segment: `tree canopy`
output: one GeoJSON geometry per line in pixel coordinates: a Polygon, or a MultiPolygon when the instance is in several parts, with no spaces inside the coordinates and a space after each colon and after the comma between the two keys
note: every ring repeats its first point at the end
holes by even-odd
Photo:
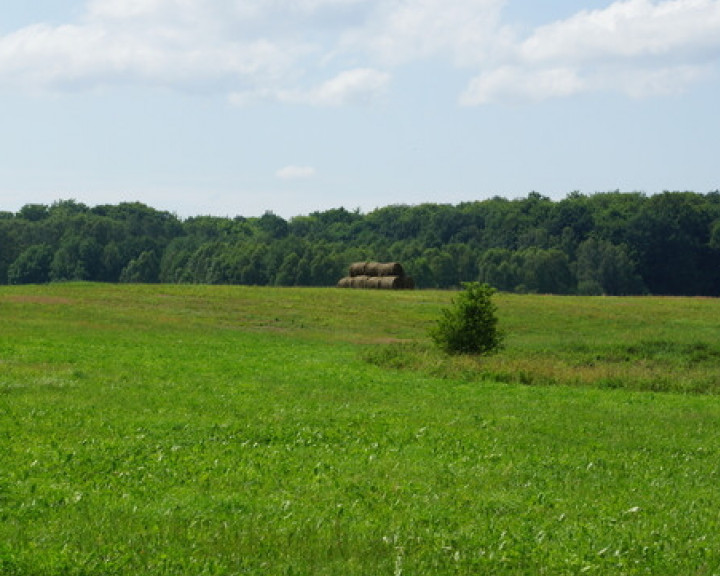
{"type": "Polygon", "coordinates": [[[445,204],[391,205],[365,214],[341,208],[285,219],[269,211],[258,218],[200,216],[184,219],[137,202],[90,207],[72,200],[61,200],[50,205],[26,204],[17,213],[0,212],[0,284],[12,284],[80,280],[111,282],[142,282],[333,286],[345,273],[350,263],[359,260],[399,260],[421,288],[456,288],[464,282],[485,282],[502,291],[571,294],[597,294],[720,295],[720,193],[668,192],[656,195],[613,192],[588,195],[572,193],[557,202],[536,193],[513,200],[499,197],[454,205],[445,204]]]}

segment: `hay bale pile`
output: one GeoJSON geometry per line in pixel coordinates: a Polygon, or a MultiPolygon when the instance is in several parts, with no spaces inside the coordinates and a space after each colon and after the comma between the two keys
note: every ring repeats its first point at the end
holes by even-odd
{"type": "Polygon", "coordinates": [[[406,275],[401,264],[397,262],[382,263],[378,262],[356,262],[351,265],[349,271],[349,276],[342,278],[338,283],[338,287],[345,288],[378,289],[414,289],[415,286],[412,277],[406,275]]]}

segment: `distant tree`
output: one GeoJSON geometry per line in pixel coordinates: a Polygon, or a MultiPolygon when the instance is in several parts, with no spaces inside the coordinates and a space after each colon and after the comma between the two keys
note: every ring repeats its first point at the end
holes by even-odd
{"type": "Polygon", "coordinates": [[[117,282],[124,266],[121,253],[118,245],[115,241],[111,241],[102,248],[101,265],[102,271],[96,279],[107,282],[117,282]]]}
{"type": "Polygon", "coordinates": [[[83,262],[80,257],[79,244],[79,238],[64,243],[55,253],[51,264],[50,273],[50,279],[56,282],[60,281],[83,280],[89,279],[83,262]]]}
{"type": "Polygon", "coordinates": [[[161,283],[189,283],[193,281],[187,269],[189,261],[197,247],[196,243],[186,237],[182,237],[176,239],[168,245],[162,256],[160,266],[160,274],[159,278],[161,283]]]}
{"type": "Polygon", "coordinates": [[[60,200],[53,203],[48,210],[49,215],[62,218],[68,218],[74,215],[85,213],[89,210],[87,206],[72,199],[60,200]]]}
{"type": "Polygon", "coordinates": [[[20,218],[32,222],[37,222],[46,219],[50,213],[48,208],[46,205],[38,204],[25,204],[19,211],[17,215],[20,218]]]}
{"type": "Polygon", "coordinates": [[[514,291],[517,286],[521,284],[521,271],[516,262],[517,258],[514,252],[506,249],[498,248],[488,250],[482,254],[478,261],[478,278],[481,283],[486,283],[502,291],[514,291]]]}
{"type": "Polygon", "coordinates": [[[319,286],[334,286],[345,273],[344,268],[342,263],[335,253],[327,246],[322,246],[312,259],[310,266],[310,275],[312,285],[319,286]]]}
{"type": "Polygon", "coordinates": [[[313,284],[311,270],[311,262],[305,254],[298,263],[296,277],[295,281],[295,285],[300,286],[309,286],[313,284]]]}
{"type": "Polygon", "coordinates": [[[270,279],[268,270],[265,263],[265,259],[268,255],[268,247],[264,244],[259,244],[248,248],[243,256],[240,272],[240,284],[249,285],[263,286],[268,284],[270,279]]]}
{"type": "Polygon", "coordinates": [[[190,218],[186,220],[183,226],[185,233],[200,240],[210,241],[213,240],[226,240],[231,239],[235,236],[236,228],[235,222],[226,218],[222,218],[210,216],[199,216],[190,218]]]}
{"type": "Polygon", "coordinates": [[[572,293],[636,293],[720,295],[720,192],[705,194],[670,192],[651,196],[617,191],[586,196],[575,191],[557,203],[533,191],[525,198],[510,200],[498,197],[451,206],[447,204],[391,205],[365,214],[340,208],[292,218],[289,222],[269,211],[259,218],[199,216],[182,221],[171,213],[159,211],[137,202],[89,207],[73,200],[61,200],[50,205],[26,204],[16,213],[0,213],[0,283],[7,283],[10,266],[17,261],[13,278],[19,278],[20,255],[33,246],[48,246],[52,253],[49,280],[119,281],[123,270],[133,278],[140,263],[147,265],[150,252],[158,259],[158,279],[164,282],[333,285],[353,260],[399,260],[422,288],[451,288],[474,278],[504,291],[572,293]]]}
{"type": "Polygon", "coordinates": [[[132,260],[123,270],[120,277],[120,282],[129,283],[157,283],[159,275],[159,264],[158,259],[155,253],[151,251],[146,251],[141,253],[138,257],[132,260]]]}
{"type": "Polygon", "coordinates": [[[628,256],[626,248],[622,246],[616,246],[608,242],[594,238],[589,238],[578,247],[577,268],[578,293],[585,295],[624,295],[639,294],[644,291],[642,280],[636,272],[634,264],[628,256]]]}
{"type": "Polygon", "coordinates": [[[587,206],[590,211],[591,225],[584,234],[578,236],[579,241],[583,241],[591,235],[617,245],[631,245],[631,239],[637,236],[637,217],[649,203],[649,199],[644,194],[636,193],[609,192],[593,195],[587,198],[587,206]]]}
{"type": "Polygon", "coordinates": [[[285,257],[277,273],[275,280],[275,284],[279,286],[291,286],[295,285],[300,258],[296,253],[290,252],[285,257]]]}
{"type": "Polygon", "coordinates": [[[216,241],[211,241],[203,244],[190,254],[189,249],[186,254],[182,254],[179,260],[173,263],[173,274],[176,278],[193,283],[208,283],[216,256],[223,250],[224,244],[216,241]]]}
{"type": "Polygon", "coordinates": [[[210,284],[234,284],[238,283],[239,277],[239,267],[238,263],[240,256],[238,252],[233,245],[222,242],[216,243],[214,249],[207,261],[208,267],[205,273],[205,278],[200,282],[210,284]]]}
{"type": "Polygon", "coordinates": [[[44,244],[31,246],[21,253],[19,257],[11,264],[8,270],[8,280],[9,284],[34,284],[47,283],[50,278],[50,267],[53,257],[53,253],[50,246],[44,244]]]}
{"type": "Polygon", "coordinates": [[[414,279],[416,287],[421,288],[432,288],[436,287],[434,280],[432,271],[426,257],[419,257],[408,263],[408,272],[414,279]]]}
{"type": "Polygon", "coordinates": [[[710,231],[709,247],[713,250],[720,251],[720,219],[713,221],[711,226],[710,231]]]}
{"type": "Polygon", "coordinates": [[[628,245],[633,249],[639,272],[651,293],[683,295],[712,293],[712,287],[708,286],[705,280],[706,273],[705,268],[710,255],[711,227],[715,219],[701,196],[693,193],[665,193],[649,197],[638,212],[634,214],[630,228],[628,245]]]}
{"type": "Polygon", "coordinates": [[[260,230],[270,239],[278,240],[287,236],[289,229],[288,223],[281,217],[270,211],[266,211],[257,221],[257,224],[260,230]]]}
{"type": "Polygon", "coordinates": [[[536,247],[523,251],[519,254],[523,261],[522,268],[523,283],[527,292],[542,293],[567,294],[574,289],[574,281],[566,254],[557,249],[543,250],[536,247]]]}
{"type": "Polygon", "coordinates": [[[426,251],[424,255],[428,262],[432,275],[435,286],[442,289],[459,286],[460,282],[458,272],[457,263],[448,252],[435,248],[431,248],[426,251]]]}
{"type": "Polygon", "coordinates": [[[11,218],[0,218],[0,284],[7,284],[7,273],[9,267],[23,249],[23,245],[18,240],[18,233],[19,223],[11,213],[11,218]]]}
{"type": "Polygon", "coordinates": [[[550,215],[546,224],[546,229],[551,236],[561,237],[564,234],[566,238],[570,236],[577,239],[584,239],[594,228],[593,212],[588,197],[578,192],[573,192],[555,205],[550,215]]]}

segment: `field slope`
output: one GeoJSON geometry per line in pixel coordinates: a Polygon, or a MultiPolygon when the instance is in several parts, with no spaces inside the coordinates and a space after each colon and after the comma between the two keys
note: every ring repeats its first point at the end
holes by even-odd
{"type": "Polygon", "coordinates": [[[453,294],[423,291],[402,293],[234,287],[69,284],[0,288],[0,569],[2,576],[238,574],[720,574],[720,323],[720,302],[700,299],[616,299],[502,295],[498,300],[501,325],[508,333],[506,350],[491,359],[445,359],[429,348],[426,331],[453,294]]]}

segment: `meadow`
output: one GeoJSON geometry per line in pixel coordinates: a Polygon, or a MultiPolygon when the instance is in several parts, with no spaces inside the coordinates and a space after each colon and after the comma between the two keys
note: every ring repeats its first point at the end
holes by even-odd
{"type": "Polygon", "coordinates": [[[497,295],[499,325],[507,333],[505,350],[489,358],[446,357],[432,349],[426,332],[454,294],[440,291],[397,292],[224,286],[116,285],[71,283],[0,288],[0,572],[3,576],[371,574],[720,574],[720,300],[685,298],[619,298],[497,295]]]}

